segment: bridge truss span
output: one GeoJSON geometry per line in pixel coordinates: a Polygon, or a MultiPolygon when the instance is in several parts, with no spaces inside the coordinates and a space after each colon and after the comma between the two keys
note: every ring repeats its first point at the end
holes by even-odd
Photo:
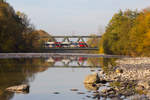
{"type": "MultiPolygon", "coordinates": [[[[98,46],[96,47],[90,47],[91,44],[88,44],[86,40],[85,42],[85,39],[90,38],[94,39],[92,40],[97,39],[102,37],[100,36],[54,36],[50,37],[53,38],[53,41],[50,41],[50,39],[46,41],[45,40],[44,48],[48,50],[99,50],[98,46]],[[57,41],[57,39],[62,39],[62,41],[57,41]],[[74,40],[76,39],[76,41],[72,41],[74,40]]],[[[47,37],[41,37],[44,38],[49,38],[47,37]]]]}

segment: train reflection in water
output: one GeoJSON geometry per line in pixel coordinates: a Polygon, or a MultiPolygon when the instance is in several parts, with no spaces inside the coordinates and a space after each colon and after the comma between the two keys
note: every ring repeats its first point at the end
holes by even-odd
{"type": "MultiPolygon", "coordinates": [[[[87,65],[87,62],[88,58],[86,57],[75,57],[71,56],[71,57],[68,56],[64,57],[54,56],[52,57],[46,58],[45,62],[46,61],[48,63],[53,63],[53,67],[94,67],[90,65],[87,65]]],[[[99,66],[93,66],[96,67],[101,67],[99,66]]]]}

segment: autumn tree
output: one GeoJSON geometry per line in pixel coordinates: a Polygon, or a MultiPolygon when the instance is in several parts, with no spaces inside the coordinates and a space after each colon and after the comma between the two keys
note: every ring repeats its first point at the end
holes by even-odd
{"type": "Polygon", "coordinates": [[[129,50],[128,52],[129,48],[128,45],[130,41],[128,41],[128,39],[130,35],[129,33],[135,22],[136,17],[138,16],[138,12],[136,11],[127,10],[123,12],[123,11],[120,10],[118,13],[114,14],[114,15],[110,21],[107,27],[106,26],[106,31],[103,36],[102,40],[101,41],[103,42],[102,46],[103,44],[104,53],[111,54],[128,54],[129,50]]]}
{"type": "Polygon", "coordinates": [[[20,52],[31,51],[33,48],[34,50],[34,42],[38,42],[36,41],[36,37],[38,37],[38,34],[34,34],[34,28],[32,24],[30,24],[30,21],[26,14],[19,12],[16,13],[14,10],[8,3],[0,2],[0,52],[20,52]]]}
{"type": "Polygon", "coordinates": [[[136,22],[133,28],[131,29],[130,34],[130,38],[129,38],[131,42],[130,41],[131,46],[130,44],[131,51],[131,55],[143,56],[147,56],[149,55],[150,57],[150,51],[149,53],[150,49],[150,12],[148,11],[144,11],[142,12],[141,12],[139,16],[136,18],[136,22]]]}

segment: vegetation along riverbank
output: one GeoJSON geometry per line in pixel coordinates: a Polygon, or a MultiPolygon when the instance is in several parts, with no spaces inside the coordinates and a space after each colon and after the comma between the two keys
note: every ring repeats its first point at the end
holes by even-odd
{"type": "Polygon", "coordinates": [[[34,50],[34,51],[39,49],[42,48],[43,40],[43,39],[39,37],[43,36],[47,36],[50,37],[49,39],[53,40],[49,34],[42,30],[37,30],[35,29],[33,24],[30,23],[30,19],[27,16],[27,15],[19,11],[15,11],[12,6],[11,7],[9,3],[2,1],[0,1],[0,52],[30,52],[34,50]]]}
{"type": "Polygon", "coordinates": [[[150,8],[146,8],[146,9],[140,11],[136,10],[133,11],[129,9],[125,11],[121,11],[121,10],[117,13],[114,14],[114,15],[107,26],[106,29],[105,33],[104,33],[100,43],[101,43],[100,53],[101,52],[103,52],[107,54],[127,55],[134,56],[150,56],[150,23],[149,25],[150,19],[150,8]]]}

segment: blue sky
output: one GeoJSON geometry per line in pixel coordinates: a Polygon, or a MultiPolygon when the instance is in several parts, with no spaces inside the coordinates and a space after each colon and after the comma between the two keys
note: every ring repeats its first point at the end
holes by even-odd
{"type": "Polygon", "coordinates": [[[77,34],[84,35],[88,35],[92,33],[97,33],[97,34],[104,29],[113,15],[115,13],[119,11],[119,9],[123,9],[124,10],[128,8],[133,10],[136,9],[140,10],[149,6],[150,6],[150,0],[7,0],[14,8],[16,11],[20,11],[26,13],[29,17],[37,29],[42,29],[54,35],[79,35],[77,34]]]}

